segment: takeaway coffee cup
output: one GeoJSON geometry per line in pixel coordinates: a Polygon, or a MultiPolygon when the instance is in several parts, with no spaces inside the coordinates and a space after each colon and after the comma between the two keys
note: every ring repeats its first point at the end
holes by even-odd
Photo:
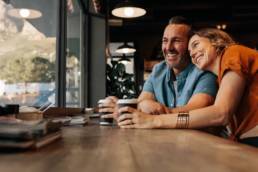
{"type": "MultiPolygon", "coordinates": [[[[100,118],[99,124],[102,125],[112,125],[113,123],[113,118],[101,118],[102,115],[109,114],[108,112],[104,113],[105,112],[99,112],[100,118]]],[[[98,105],[99,109],[107,107],[107,106],[104,105],[110,102],[109,101],[109,100],[104,99],[100,99],[98,102],[98,105]]]]}
{"type": "Polygon", "coordinates": [[[119,99],[117,102],[118,109],[119,108],[127,106],[134,108],[137,108],[137,99],[119,99]]]}

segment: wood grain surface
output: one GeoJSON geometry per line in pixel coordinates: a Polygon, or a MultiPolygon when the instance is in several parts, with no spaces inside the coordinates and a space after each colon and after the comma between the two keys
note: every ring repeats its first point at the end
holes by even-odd
{"type": "Polygon", "coordinates": [[[195,130],[179,130],[165,129],[161,130],[155,129],[151,130],[131,129],[120,129],[115,126],[111,127],[90,124],[83,127],[77,126],[63,128],[63,138],[59,141],[37,150],[15,151],[0,151],[0,172],[7,172],[81,172],[79,171],[95,172],[164,172],[168,171],[183,172],[189,171],[194,172],[239,172],[241,171],[258,172],[258,149],[224,139],[195,130]]]}

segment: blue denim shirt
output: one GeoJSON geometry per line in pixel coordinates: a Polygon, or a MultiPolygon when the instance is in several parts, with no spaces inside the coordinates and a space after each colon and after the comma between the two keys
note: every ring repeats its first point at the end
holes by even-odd
{"type": "Polygon", "coordinates": [[[215,97],[217,92],[217,85],[216,81],[217,77],[214,74],[200,70],[191,63],[181,72],[178,75],[177,74],[175,80],[171,72],[173,72],[167,65],[165,61],[163,61],[155,65],[151,74],[144,84],[143,91],[150,92],[154,95],[156,100],[161,103],[169,107],[174,107],[186,105],[190,99],[194,94],[201,93],[205,93],[215,97]],[[174,79],[176,82],[176,84],[173,83],[174,79]]]}

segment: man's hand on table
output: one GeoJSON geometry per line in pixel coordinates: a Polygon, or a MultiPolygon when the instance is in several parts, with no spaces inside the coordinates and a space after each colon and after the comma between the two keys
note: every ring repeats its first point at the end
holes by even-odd
{"type": "Polygon", "coordinates": [[[117,97],[113,96],[108,96],[110,97],[106,97],[105,100],[108,100],[107,103],[104,103],[99,106],[99,112],[103,112],[107,113],[107,112],[110,114],[103,115],[100,117],[105,118],[112,118],[117,119],[118,115],[118,109],[116,104],[118,99],[117,97]]]}
{"type": "Polygon", "coordinates": [[[169,108],[168,108],[162,104],[159,103],[153,100],[142,100],[142,101],[138,103],[138,110],[149,114],[156,115],[170,113],[169,108]]]}

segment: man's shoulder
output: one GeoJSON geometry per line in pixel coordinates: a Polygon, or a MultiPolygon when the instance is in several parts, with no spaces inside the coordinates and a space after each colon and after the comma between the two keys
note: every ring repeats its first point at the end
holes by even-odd
{"type": "Polygon", "coordinates": [[[167,65],[165,61],[164,60],[160,62],[156,64],[155,64],[152,71],[155,72],[167,70],[167,65]]]}
{"type": "Polygon", "coordinates": [[[190,70],[188,74],[187,80],[194,82],[196,82],[197,80],[197,82],[201,80],[210,82],[213,81],[211,82],[216,82],[217,78],[216,75],[215,75],[212,73],[208,71],[201,70],[194,65],[193,65],[190,70]]]}
{"type": "Polygon", "coordinates": [[[151,78],[156,80],[157,79],[161,79],[165,77],[167,75],[168,67],[165,61],[162,61],[160,62],[155,65],[154,66],[152,70],[151,77],[151,78]]]}
{"type": "Polygon", "coordinates": [[[199,76],[205,75],[214,77],[215,75],[212,73],[211,72],[202,70],[198,68],[194,65],[193,66],[191,70],[193,71],[189,72],[190,75],[194,75],[199,76]]]}

